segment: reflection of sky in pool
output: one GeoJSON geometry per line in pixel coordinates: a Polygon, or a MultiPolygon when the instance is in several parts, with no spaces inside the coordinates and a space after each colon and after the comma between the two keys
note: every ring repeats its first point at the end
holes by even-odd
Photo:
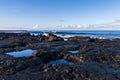
{"type": "Polygon", "coordinates": [[[22,57],[31,56],[32,54],[35,50],[28,49],[26,50],[14,52],[10,52],[6,54],[13,56],[14,57],[22,57]]]}
{"type": "Polygon", "coordinates": [[[74,51],[68,51],[73,54],[76,54],[80,51],[76,50],[74,51]]]}
{"type": "Polygon", "coordinates": [[[62,59],[58,59],[60,60],[55,60],[48,63],[49,64],[68,64],[69,65],[74,63],[71,62],[66,61],[68,60],[62,59]]]}
{"type": "Polygon", "coordinates": [[[0,62],[0,64],[3,64],[3,62],[0,62]]]}

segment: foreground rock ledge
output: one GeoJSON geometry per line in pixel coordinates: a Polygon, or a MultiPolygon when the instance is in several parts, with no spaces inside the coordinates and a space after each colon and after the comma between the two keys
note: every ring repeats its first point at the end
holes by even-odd
{"type": "Polygon", "coordinates": [[[41,35],[35,36],[28,33],[20,34],[19,33],[15,34],[7,33],[1,33],[0,40],[0,80],[120,80],[120,39],[111,39],[113,40],[105,39],[101,39],[86,37],[72,37],[67,40],[69,41],[63,41],[63,38],[57,36],[52,34],[47,35],[49,36],[41,35]],[[24,50],[26,49],[32,49],[37,50],[30,56],[26,57],[22,57],[16,58],[12,56],[5,54],[8,52],[19,51],[24,50]],[[47,64],[50,62],[56,60],[60,60],[58,59],[63,59],[67,61],[74,63],[72,64],[47,64]],[[69,51],[77,51],[76,55],[69,51]]]}

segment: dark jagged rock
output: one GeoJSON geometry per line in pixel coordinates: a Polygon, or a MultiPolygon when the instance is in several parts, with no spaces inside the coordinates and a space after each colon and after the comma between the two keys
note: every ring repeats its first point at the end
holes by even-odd
{"type": "Polygon", "coordinates": [[[79,45],[75,45],[69,44],[71,45],[64,45],[64,49],[67,50],[77,50],[79,47],[79,45]]]}
{"type": "Polygon", "coordinates": [[[0,54],[0,62],[4,60],[14,59],[14,57],[8,55],[2,54],[0,54]]]}
{"type": "Polygon", "coordinates": [[[8,60],[4,60],[2,65],[0,65],[0,75],[12,75],[18,72],[19,71],[21,71],[31,66],[38,65],[43,62],[39,61],[41,60],[37,58],[31,58],[33,57],[29,58],[26,58],[22,57],[24,58],[12,59],[8,60]]]}
{"type": "Polygon", "coordinates": [[[100,42],[98,43],[103,42],[110,42],[112,40],[108,39],[102,39],[94,38],[94,42],[100,42]]]}
{"type": "Polygon", "coordinates": [[[114,38],[116,39],[112,39],[111,41],[116,42],[120,42],[120,39],[118,38],[114,38]]]}
{"type": "Polygon", "coordinates": [[[55,35],[51,33],[49,33],[47,37],[48,37],[47,41],[64,41],[64,39],[55,35]]]}
{"type": "Polygon", "coordinates": [[[47,41],[48,37],[44,35],[40,35],[38,36],[40,39],[40,41],[47,41]]]}
{"type": "Polygon", "coordinates": [[[19,47],[26,46],[26,43],[22,41],[15,41],[17,42],[12,42],[9,44],[11,48],[12,47],[18,47],[21,46],[19,47]]]}
{"type": "Polygon", "coordinates": [[[39,57],[42,61],[46,63],[53,60],[61,59],[62,57],[61,53],[60,55],[60,50],[54,49],[50,49],[52,50],[46,50],[48,51],[43,50],[39,50],[33,53],[32,56],[37,57],[39,57]]]}
{"type": "Polygon", "coordinates": [[[95,62],[86,62],[82,63],[79,63],[75,65],[49,65],[43,64],[36,67],[34,66],[35,67],[30,67],[15,74],[10,77],[9,76],[5,77],[5,79],[10,80],[16,79],[19,80],[50,80],[50,79],[54,80],[58,79],[56,80],[119,80],[120,78],[120,71],[114,69],[109,66],[95,62]]]}
{"type": "Polygon", "coordinates": [[[0,39],[0,80],[57,80],[106,80],[120,80],[120,43],[119,45],[120,39],[101,39],[85,37],[74,37],[68,39],[70,40],[66,41],[63,41],[63,38],[59,39],[59,37],[53,34],[43,35],[44,34],[39,35],[21,34],[23,35],[11,34],[7,34],[3,33],[2,32],[1,37],[5,34],[5,37],[0,39]],[[24,50],[26,49],[32,49],[37,51],[32,54],[32,56],[16,58],[8,55],[5,53],[20,50],[24,50]],[[62,59],[70,62],[74,64],[67,65],[65,64],[49,64],[49,62],[59,60],[62,59]],[[73,51],[75,50],[79,51],[75,54],[73,54],[69,51],[73,51]]]}
{"type": "Polygon", "coordinates": [[[55,35],[52,33],[48,33],[47,35],[41,34],[36,37],[38,37],[40,41],[64,41],[64,39],[60,37],[55,35]]]}
{"type": "Polygon", "coordinates": [[[76,36],[72,37],[70,37],[69,36],[68,41],[89,41],[90,37],[84,37],[80,36],[82,37],[76,36]]]}
{"type": "Polygon", "coordinates": [[[62,54],[64,59],[75,63],[78,62],[84,62],[84,58],[81,56],[76,55],[72,54],[69,52],[62,52],[59,54],[62,54]]]}
{"type": "Polygon", "coordinates": [[[113,50],[109,49],[100,48],[93,46],[83,46],[80,50],[79,48],[79,52],[82,54],[79,54],[83,57],[85,57],[83,58],[87,61],[95,61],[103,63],[113,62],[117,62],[120,61],[120,54],[119,53],[120,51],[113,50]]]}

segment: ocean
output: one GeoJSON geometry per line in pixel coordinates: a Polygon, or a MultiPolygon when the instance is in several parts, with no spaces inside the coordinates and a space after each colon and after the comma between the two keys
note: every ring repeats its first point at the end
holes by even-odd
{"type": "Polygon", "coordinates": [[[102,38],[105,39],[103,38],[107,39],[118,38],[120,38],[120,31],[116,30],[110,30],[112,31],[108,30],[60,30],[54,31],[50,30],[52,31],[48,30],[50,31],[46,30],[41,30],[39,31],[28,31],[32,34],[36,34],[37,36],[37,34],[46,33],[52,32],[59,36],[63,36],[64,34],[64,37],[79,36],[87,36],[97,38],[102,38]]]}

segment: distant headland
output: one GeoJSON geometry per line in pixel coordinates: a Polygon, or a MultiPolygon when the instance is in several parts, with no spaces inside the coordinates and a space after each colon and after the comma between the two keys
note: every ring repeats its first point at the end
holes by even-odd
{"type": "Polygon", "coordinates": [[[0,30],[0,33],[28,33],[28,31],[26,30],[0,30]]]}

